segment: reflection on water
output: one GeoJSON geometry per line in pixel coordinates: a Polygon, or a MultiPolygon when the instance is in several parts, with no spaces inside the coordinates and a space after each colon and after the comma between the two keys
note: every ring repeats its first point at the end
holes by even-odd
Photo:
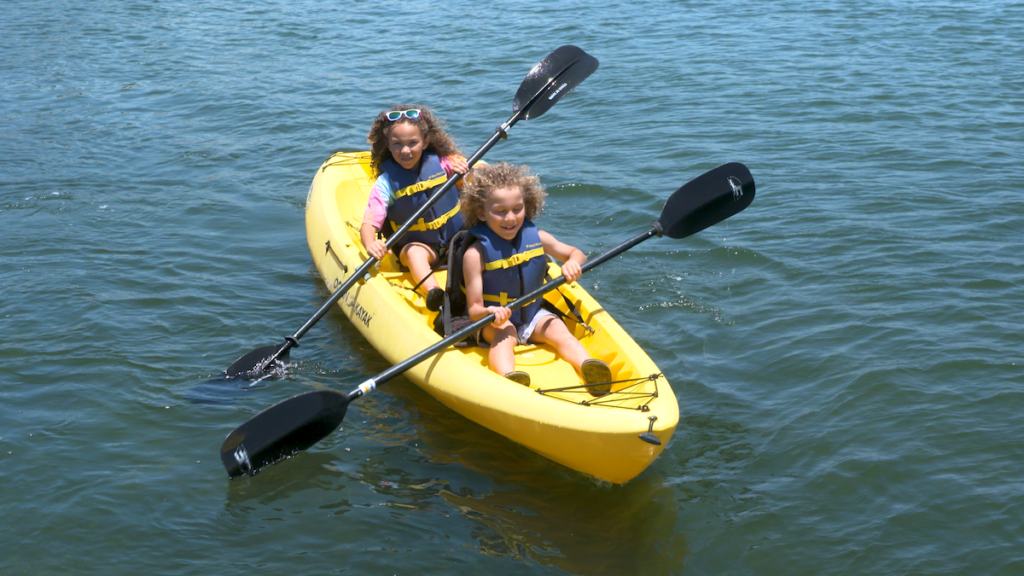
{"type": "Polygon", "coordinates": [[[244,476],[231,480],[225,479],[227,490],[225,505],[228,514],[240,516],[253,509],[256,503],[262,506],[281,500],[290,498],[301,492],[313,489],[332,488],[336,490],[344,488],[346,477],[339,471],[332,469],[331,464],[335,459],[334,454],[323,452],[308,452],[263,469],[255,476],[244,476]]]}
{"type": "MultiPolygon", "coordinates": [[[[404,484],[403,496],[415,499],[415,492],[435,494],[474,525],[471,532],[480,553],[552,566],[573,574],[679,574],[687,552],[686,536],[676,532],[676,496],[659,475],[650,470],[625,485],[611,486],[572,471],[471,422],[433,400],[418,388],[406,385],[395,395],[406,396],[419,413],[415,423],[424,429],[417,435],[418,453],[436,463],[456,464],[485,477],[489,482],[473,479],[472,487],[453,480],[441,483],[435,480],[431,485],[404,484]],[[479,490],[490,483],[490,490],[479,490]]],[[[380,491],[395,494],[395,487],[385,487],[380,491]]]]}
{"type": "Polygon", "coordinates": [[[660,477],[645,476],[621,488],[607,489],[571,482],[500,489],[484,494],[473,494],[470,489],[458,494],[442,489],[441,496],[465,517],[479,525],[473,532],[482,554],[532,560],[538,564],[554,566],[572,574],[676,574],[682,570],[688,547],[684,535],[675,532],[676,506],[672,490],[663,484],[660,477]]]}
{"type": "Polygon", "coordinates": [[[269,376],[250,381],[239,378],[229,379],[222,376],[208,379],[202,383],[190,389],[186,396],[186,400],[193,404],[227,405],[245,397],[253,390],[267,386],[266,380],[270,378],[269,376]]]}

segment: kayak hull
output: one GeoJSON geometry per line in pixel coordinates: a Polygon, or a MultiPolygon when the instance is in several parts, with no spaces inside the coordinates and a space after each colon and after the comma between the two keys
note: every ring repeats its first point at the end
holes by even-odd
{"type": "MultiPolygon", "coordinates": [[[[623,484],[643,472],[668,444],[678,423],[678,405],[670,385],[653,362],[615,321],[579,284],[573,283],[548,294],[547,300],[568,313],[567,300],[572,301],[593,333],[575,321],[565,323],[594,357],[607,361],[613,372],[612,394],[595,398],[586,391],[572,366],[560,359],[549,346],[516,346],[516,369],[530,373],[532,384],[528,388],[497,375],[488,368],[486,348],[453,346],[409,369],[404,375],[455,412],[558,463],[604,481],[623,484]]],[[[333,154],[318,170],[309,190],[306,205],[307,239],[316,268],[333,293],[368,257],[359,240],[359,229],[372,182],[366,152],[333,154]]],[[[424,297],[411,290],[415,283],[390,254],[361,282],[355,284],[337,305],[376,350],[395,365],[442,339],[432,328],[434,314],[426,310],[424,297]]],[[[445,271],[435,273],[443,286],[445,271]]]]}

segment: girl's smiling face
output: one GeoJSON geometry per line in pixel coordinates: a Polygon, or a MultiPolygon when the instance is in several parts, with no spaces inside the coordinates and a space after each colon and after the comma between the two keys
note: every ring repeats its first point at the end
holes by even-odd
{"type": "Polygon", "coordinates": [[[405,169],[412,170],[417,166],[428,143],[424,137],[420,128],[414,123],[398,121],[391,128],[388,138],[388,146],[394,160],[405,169]]]}
{"type": "Polygon", "coordinates": [[[478,211],[477,218],[481,221],[486,223],[488,227],[500,237],[511,242],[516,236],[524,223],[526,211],[522,191],[517,185],[493,189],[489,194],[482,210],[478,211]]]}

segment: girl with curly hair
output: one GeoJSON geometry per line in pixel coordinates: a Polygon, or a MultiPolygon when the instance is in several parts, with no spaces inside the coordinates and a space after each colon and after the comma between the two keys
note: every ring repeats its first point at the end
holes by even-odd
{"type": "MultiPolygon", "coordinates": [[[[384,241],[378,237],[379,232],[388,238],[406,222],[453,173],[466,174],[470,168],[451,137],[444,129],[443,123],[429,108],[422,106],[395,105],[390,111],[381,112],[373,122],[367,138],[371,146],[371,170],[376,179],[371,192],[360,230],[360,237],[368,253],[380,261],[388,252],[384,241]]],[[[427,308],[433,311],[438,310],[444,294],[431,273],[431,264],[446,253],[449,240],[463,226],[457,189],[453,186],[408,231],[394,246],[401,263],[408,268],[427,296],[427,308]]]]}
{"type": "MultiPolygon", "coordinates": [[[[611,382],[611,371],[604,362],[592,358],[557,315],[540,307],[542,298],[514,311],[506,307],[508,303],[544,284],[548,266],[545,254],[562,262],[561,271],[567,282],[575,282],[580,276],[587,257],[578,249],[559,241],[550,234],[537,228],[532,220],[541,213],[546,194],[537,176],[530,174],[527,167],[499,163],[473,171],[475,177],[462,190],[462,213],[473,240],[464,253],[463,270],[469,316],[474,321],[489,314],[495,314],[495,320],[483,328],[480,335],[490,346],[488,356],[490,369],[518,383],[530,386],[528,373],[515,370],[514,346],[530,342],[552,345],[576,370],[587,384],[611,382]]],[[[599,395],[608,391],[589,386],[592,394],[599,395]]]]}

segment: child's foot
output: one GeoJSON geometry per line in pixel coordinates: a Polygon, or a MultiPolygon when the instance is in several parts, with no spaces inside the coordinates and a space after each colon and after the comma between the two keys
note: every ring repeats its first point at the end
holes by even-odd
{"type": "Polygon", "coordinates": [[[582,363],[581,370],[583,378],[589,392],[594,396],[602,396],[610,392],[612,375],[610,369],[605,362],[595,359],[588,359],[582,363]]]}
{"type": "Polygon", "coordinates": [[[503,376],[506,378],[521,385],[529,387],[531,383],[530,377],[528,373],[520,371],[514,371],[507,373],[503,376]]]}
{"type": "Polygon", "coordinates": [[[430,311],[434,312],[439,311],[443,303],[444,296],[445,294],[443,289],[439,288],[431,288],[426,297],[426,308],[430,311]]]}

